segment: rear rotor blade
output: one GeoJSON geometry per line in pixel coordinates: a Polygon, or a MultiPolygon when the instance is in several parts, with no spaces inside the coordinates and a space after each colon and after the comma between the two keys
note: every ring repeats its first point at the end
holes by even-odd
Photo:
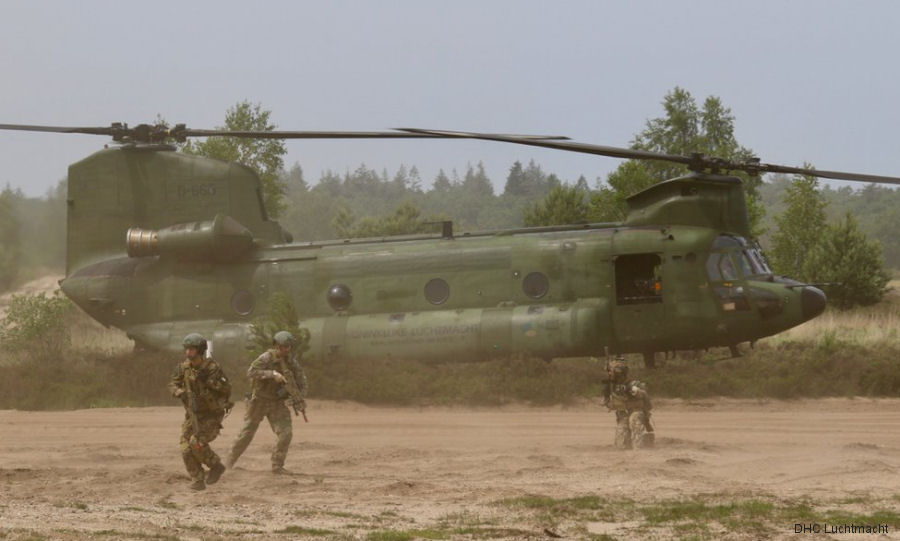
{"type": "Polygon", "coordinates": [[[758,164],[759,171],[771,173],[781,173],[807,175],[824,178],[844,180],[891,184],[900,185],[900,177],[895,177],[866,174],[813,169],[809,169],[769,164],[758,164]]]}
{"type": "Polygon", "coordinates": [[[448,137],[468,138],[504,142],[534,146],[546,148],[628,159],[668,161],[690,165],[694,158],[677,155],[671,155],[641,150],[581,143],[564,140],[553,140],[549,138],[537,136],[524,136],[501,134],[491,134],[472,132],[457,132],[438,130],[431,130],[412,128],[397,128],[404,131],[415,133],[441,135],[448,137]]]}
{"type": "Polygon", "coordinates": [[[755,175],[761,173],[779,173],[796,174],[841,180],[879,183],[900,185],[900,177],[895,177],[857,173],[802,168],[761,163],[757,161],[733,162],[699,154],[688,156],[667,154],[635,149],[630,149],[566,141],[557,141],[533,138],[523,138],[515,135],[487,134],[471,132],[454,132],[438,130],[427,130],[412,128],[399,128],[412,133],[439,134],[451,137],[470,138],[504,142],[618,158],[629,159],[662,161],[682,164],[696,172],[716,172],[741,171],[755,175]]]}

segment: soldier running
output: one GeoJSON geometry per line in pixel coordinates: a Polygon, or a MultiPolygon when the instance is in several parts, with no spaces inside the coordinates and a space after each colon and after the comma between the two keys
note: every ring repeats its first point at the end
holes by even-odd
{"type": "Polygon", "coordinates": [[[643,448],[653,447],[655,440],[654,429],[650,422],[650,412],[652,408],[645,384],[636,380],[628,381],[628,366],[623,356],[618,355],[613,361],[607,364],[608,380],[606,389],[604,393],[604,404],[608,409],[615,411],[617,424],[615,442],[615,446],[620,449],[643,448]]]}
{"type": "Polygon", "coordinates": [[[207,340],[197,332],[186,335],[183,343],[186,359],[177,365],[169,383],[168,387],[173,396],[181,400],[185,407],[185,419],[183,423],[180,442],[183,461],[192,481],[190,488],[194,490],[204,490],[207,484],[215,484],[226,469],[218,456],[208,445],[218,436],[224,416],[233,405],[230,399],[231,385],[221,368],[210,358],[206,358],[207,340]],[[204,471],[203,465],[208,466],[208,472],[204,471]]]}
{"type": "Polygon", "coordinates": [[[244,425],[233,446],[226,462],[228,469],[232,468],[253,438],[263,418],[267,418],[277,438],[271,457],[271,471],[276,474],[284,474],[289,472],[283,467],[292,437],[292,418],[286,402],[290,402],[296,411],[303,411],[305,416],[305,402],[302,397],[306,390],[306,377],[294,353],[296,342],[292,334],[286,331],[281,331],[274,334],[273,347],[262,354],[250,364],[247,374],[252,381],[252,393],[244,418],[244,425]]]}

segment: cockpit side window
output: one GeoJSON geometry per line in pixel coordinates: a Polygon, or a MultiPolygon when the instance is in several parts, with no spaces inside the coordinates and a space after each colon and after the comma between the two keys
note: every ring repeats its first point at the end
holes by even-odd
{"type": "Polygon", "coordinates": [[[711,253],[707,261],[707,271],[710,280],[714,282],[738,280],[739,276],[737,269],[729,254],[725,253],[711,253]]]}
{"type": "Polygon", "coordinates": [[[750,311],[751,307],[745,286],[741,280],[771,273],[759,248],[758,244],[747,243],[743,238],[726,235],[721,235],[713,241],[712,248],[706,263],[707,274],[722,310],[726,312],[743,312],[750,311]]]}
{"type": "Polygon", "coordinates": [[[749,242],[742,238],[723,234],[713,240],[711,248],[712,253],[707,261],[707,273],[711,281],[727,281],[760,276],[771,275],[772,273],[758,243],[754,241],[749,242]]]}
{"type": "Polygon", "coordinates": [[[757,274],[752,267],[749,259],[745,251],[743,251],[733,253],[735,259],[740,267],[741,272],[742,276],[747,277],[752,275],[757,274]]]}

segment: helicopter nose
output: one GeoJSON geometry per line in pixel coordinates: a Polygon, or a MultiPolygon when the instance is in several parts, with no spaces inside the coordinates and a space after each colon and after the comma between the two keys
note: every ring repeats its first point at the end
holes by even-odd
{"type": "Polygon", "coordinates": [[[809,320],[817,316],[823,312],[826,306],[826,294],[821,290],[811,286],[805,286],[801,293],[801,308],[804,321],[809,320]]]}

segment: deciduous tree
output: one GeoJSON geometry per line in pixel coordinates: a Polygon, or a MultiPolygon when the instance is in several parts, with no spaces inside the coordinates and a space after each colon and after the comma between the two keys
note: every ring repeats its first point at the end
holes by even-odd
{"type": "Polygon", "coordinates": [[[583,223],[587,221],[588,215],[588,194],[577,186],[557,185],[551,189],[549,193],[543,200],[535,202],[527,208],[524,214],[524,225],[529,226],[542,226],[572,224],[583,223]]]}
{"type": "MultiPolygon", "coordinates": [[[[753,151],[738,144],[734,136],[734,118],[730,109],[724,106],[719,98],[714,96],[707,97],[701,109],[688,91],[677,87],[664,97],[662,104],[665,112],[665,116],[648,120],[644,130],[632,140],[631,148],[669,154],[687,155],[698,153],[735,161],[742,161],[753,157],[753,151]]],[[[651,185],[689,172],[685,165],[660,161],[635,161],[629,160],[621,164],[608,178],[609,188],[603,189],[593,201],[592,215],[604,220],[617,220],[623,218],[627,210],[625,199],[651,185]]],[[[757,189],[762,180],[739,172],[728,172],[743,179],[748,198],[748,208],[752,233],[756,236],[762,234],[763,207],[758,201],[757,189]]]]}
{"type": "MultiPolygon", "coordinates": [[[[808,176],[795,176],[791,184],[784,193],[785,211],[775,219],[777,229],[772,236],[772,248],[769,253],[774,272],[800,280],[807,279],[805,268],[806,260],[810,252],[819,242],[825,229],[826,219],[825,208],[827,204],[819,189],[817,177],[808,176]]],[[[811,167],[808,163],[803,167],[811,167]]]]}
{"type": "MultiPolygon", "coordinates": [[[[283,167],[283,157],[286,153],[285,142],[277,139],[264,139],[221,137],[211,137],[205,141],[195,142],[189,141],[183,147],[184,152],[240,163],[251,168],[259,175],[262,186],[263,201],[269,217],[276,218],[283,213],[285,206],[284,200],[285,186],[279,175],[283,167]]],[[[270,122],[271,111],[262,109],[261,104],[253,104],[245,100],[227,110],[224,126],[216,129],[239,131],[273,131],[276,126],[270,122]]]]}

